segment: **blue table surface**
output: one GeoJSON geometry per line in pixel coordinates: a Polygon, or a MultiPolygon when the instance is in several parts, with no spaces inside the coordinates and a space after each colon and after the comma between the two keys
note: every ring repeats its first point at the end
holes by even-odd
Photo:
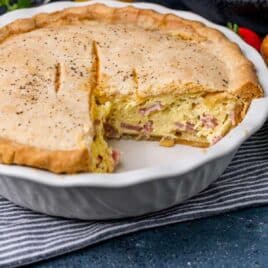
{"type": "Polygon", "coordinates": [[[268,207],[260,207],[258,208],[252,208],[203,219],[161,227],[119,237],[64,255],[29,266],[35,268],[96,267],[207,267],[268,267],[268,207]]]}

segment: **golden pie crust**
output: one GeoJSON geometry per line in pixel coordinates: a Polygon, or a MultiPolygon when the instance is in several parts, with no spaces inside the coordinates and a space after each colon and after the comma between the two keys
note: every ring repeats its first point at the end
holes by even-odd
{"type": "MultiPolygon", "coordinates": [[[[236,118],[237,122],[241,121],[252,99],[263,96],[263,92],[259,84],[253,65],[243,54],[237,45],[231,42],[221,33],[215,29],[209,28],[199,22],[183,19],[171,14],[161,14],[151,10],[144,10],[135,8],[130,6],[121,8],[114,8],[99,4],[95,4],[87,6],[70,8],[57,12],[39,14],[31,18],[17,20],[0,29],[0,43],[11,42],[24,33],[32,32],[52,27],[59,29],[67,25],[78,25],[88,21],[96,21],[97,23],[114,24],[133,25],[149,32],[160,31],[168,33],[172,36],[177,36],[183,40],[192,40],[198,42],[205,40],[208,46],[217,53],[221,55],[220,59],[228,71],[229,80],[228,85],[222,88],[221,91],[225,91],[242,100],[244,104],[244,112],[240,114],[240,118],[236,118]]],[[[68,150],[48,150],[13,141],[5,138],[0,139],[0,159],[2,163],[9,164],[16,164],[36,167],[48,170],[57,173],[74,173],[91,171],[89,165],[91,158],[86,147],[82,145],[80,149],[68,150]]],[[[169,91],[175,91],[173,87],[164,88],[152,88],[139,94],[144,95],[163,94],[169,91]]],[[[189,93],[193,93],[199,89],[189,84],[178,89],[178,95],[184,92],[189,93]]],[[[115,96],[119,93],[110,88],[105,88],[107,95],[115,96]]],[[[187,143],[185,140],[180,142],[187,143]]]]}

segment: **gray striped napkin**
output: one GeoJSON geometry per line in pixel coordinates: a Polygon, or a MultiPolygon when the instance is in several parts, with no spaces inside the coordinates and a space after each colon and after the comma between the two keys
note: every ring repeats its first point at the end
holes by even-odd
{"type": "Polygon", "coordinates": [[[230,165],[226,171],[211,187],[195,197],[181,205],[159,212],[149,215],[126,220],[101,222],[93,221],[86,222],[82,221],[61,219],[39,214],[26,209],[21,208],[0,197],[0,267],[14,267],[42,260],[68,252],[114,237],[139,230],[184,221],[191,220],[245,207],[268,204],[268,121],[265,126],[255,135],[243,144],[230,165]]]}

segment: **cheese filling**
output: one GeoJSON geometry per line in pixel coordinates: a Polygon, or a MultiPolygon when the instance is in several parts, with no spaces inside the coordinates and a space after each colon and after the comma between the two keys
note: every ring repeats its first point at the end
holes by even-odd
{"type": "Polygon", "coordinates": [[[105,119],[110,111],[110,105],[108,102],[100,106],[96,105],[95,96],[91,96],[91,117],[94,121],[95,131],[89,152],[91,153],[91,158],[90,169],[95,172],[112,172],[116,164],[117,160],[112,149],[108,145],[104,138],[104,134],[103,123],[105,119]]]}
{"type": "MultiPolygon", "coordinates": [[[[105,135],[110,138],[119,138],[122,136],[135,136],[139,139],[156,139],[161,140],[160,144],[164,146],[170,146],[177,142],[182,143],[191,143],[198,146],[205,147],[214,144],[224,136],[232,127],[236,125],[241,112],[242,106],[237,99],[224,93],[212,93],[206,94],[198,94],[175,96],[161,96],[149,98],[144,100],[136,99],[117,98],[109,103],[109,112],[103,126],[105,135]]],[[[107,102],[99,107],[103,107],[107,106],[107,102]]]]}

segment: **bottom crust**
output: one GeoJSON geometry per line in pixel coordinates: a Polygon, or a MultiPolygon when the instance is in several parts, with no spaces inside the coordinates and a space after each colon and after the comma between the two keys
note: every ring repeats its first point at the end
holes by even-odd
{"type": "Polygon", "coordinates": [[[138,142],[139,140],[154,141],[159,142],[160,145],[164,147],[171,147],[174,145],[178,144],[185,145],[202,148],[207,148],[211,145],[207,142],[197,141],[193,141],[182,139],[177,138],[176,140],[172,140],[172,142],[170,145],[166,144],[162,144],[161,139],[164,137],[158,137],[152,136],[148,138],[143,137],[139,137],[135,135],[128,134],[124,134],[119,138],[108,137],[106,138],[111,139],[120,140],[121,138],[123,139],[134,140],[138,142]]]}
{"type": "MultiPolygon", "coordinates": [[[[11,165],[12,164],[24,166],[28,166],[42,169],[50,171],[59,174],[68,173],[66,174],[71,174],[83,172],[92,172],[89,167],[90,159],[89,154],[87,149],[76,150],[68,151],[51,151],[28,146],[14,142],[4,139],[0,139],[0,163],[11,165]]],[[[209,146],[209,144],[204,142],[196,142],[177,139],[175,142],[177,144],[181,144],[204,148],[209,146]]],[[[152,137],[148,140],[154,141],[158,141],[161,139],[158,137],[152,137]]],[[[133,139],[133,136],[129,135],[124,135],[122,138],[133,139]]]]}
{"type": "Polygon", "coordinates": [[[206,148],[210,146],[211,145],[207,142],[191,141],[179,139],[177,139],[176,141],[176,145],[177,144],[187,145],[195,147],[206,148]]]}

